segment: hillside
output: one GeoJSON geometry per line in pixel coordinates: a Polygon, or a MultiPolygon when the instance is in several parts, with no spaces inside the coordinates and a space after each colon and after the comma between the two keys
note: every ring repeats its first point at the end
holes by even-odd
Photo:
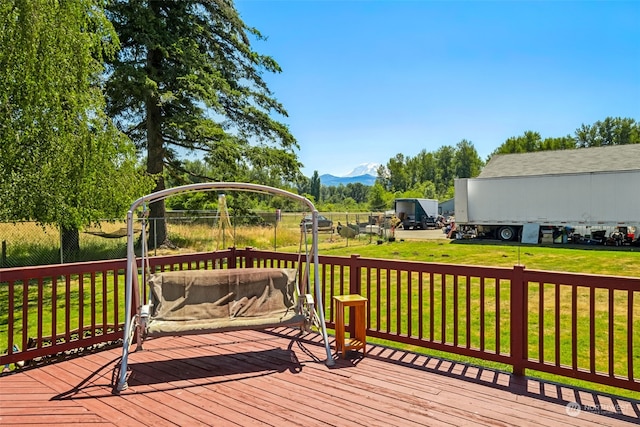
{"type": "Polygon", "coordinates": [[[328,186],[333,186],[346,185],[350,183],[360,183],[367,186],[373,186],[377,177],[372,175],[367,174],[356,176],[348,176],[340,177],[329,174],[325,174],[320,176],[321,185],[328,186]]]}

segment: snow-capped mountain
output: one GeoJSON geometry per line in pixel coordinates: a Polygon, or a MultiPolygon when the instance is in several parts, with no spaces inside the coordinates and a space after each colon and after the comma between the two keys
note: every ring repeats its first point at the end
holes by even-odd
{"type": "Polygon", "coordinates": [[[371,163],[363,163],[359,165],[355,168],[348,174],[343,177],[354,177],[358,176],[367,175],[377,176],[377,169],[380,165],[379,163],[375,163],[369,162],[371,163]]]}
{"type": "Polygon", "coordinates": [[[320,176],[321,185],[330,186],[346,185],[350,183],[360,183],[364,185],[371,186],[374,184],[377,176],[377,169],[380,164],[376,163],[364,163],[359,165],[348,174],[340,177],[329,174],[324,174],[320,176]]]}

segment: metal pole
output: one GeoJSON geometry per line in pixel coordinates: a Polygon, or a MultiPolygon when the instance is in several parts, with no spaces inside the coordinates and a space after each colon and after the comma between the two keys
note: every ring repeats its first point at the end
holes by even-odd
{"type": "Polygon", "coordinates": [[[314,282],[316,297],[316,304],[320,321],[321,329],[326,351],[327,357],[325,364],[328,366],[334,366],[335,362],[331,353],[326,327],[326,323],[324,314],[323,297],[320,284],[318,251],[318,211],[314,209],[312,213],[312,247],[314,267],[314,282]]]}
{"type": "Polygon", "coordinates": [[[131,209],[127,213],[127,266],[125,272],[125,322],[123,334],[123,351],[120,366],[120,371],[116,389],[118,391],[125,390],[128,386],[126,382],[129,348],[131,344],[130,341],[129,331],[131,327],[132,318],[132,296],[133,274],[137,274],[137,268],[135,259],[134,248],[133,217],[133,213],[136,203],[134,202],[131,209]],[[134,266],[136,267],[134,272],[134,266]]]}
{"type": "Polygon", "coordinates": [[[60,226],[60,240],[59,238],[60,244],[60,263],[62,264],[64,263],[63,254],[63,233],[62,226],[60,226]]]}

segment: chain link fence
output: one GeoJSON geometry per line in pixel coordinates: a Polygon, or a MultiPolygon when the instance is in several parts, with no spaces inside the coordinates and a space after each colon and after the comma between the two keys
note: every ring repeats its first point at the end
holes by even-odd
{"type": "MultiPolygon", "coordinates": [[[[151,255],[158,255],[189,252],[211,251],[231,247],[251,247],[266,250],[298,251],[303,237],[301,223],[304,213],[259,212],[249,216],[221,217],[217,211],[168,211],[166,217],[167,235],[170,245],[163,245],[159,242],[148,242],[151,255]]],[[[80,230],[78,235],[79,251],[63,251],[61,230],[57,227],[39,225],[34,222],[0,223],[0,241],[1,245],[0,268],[124,258],[126,254],[127,235],[126,222],[122,219],[100,221],[99,225],[80,230]]],[[[369,244],[388,235],[390,226],[382,213],[320,213],[330,221],[330,227],[324,227],[319,234],[320,243],[351,246],[369,244]],[[353,230],[346,233],[340,231],[344,226],[346,231],[353,230]]],[[[137,220],[133,227],[136,237],[136,248],[140,247],[142,222],[137,220]]],[[[160,225],[159,219],[147,219],[147,230],[160,225]]],[[[147,231],[147,236],[157,235],[147,231]]]]}

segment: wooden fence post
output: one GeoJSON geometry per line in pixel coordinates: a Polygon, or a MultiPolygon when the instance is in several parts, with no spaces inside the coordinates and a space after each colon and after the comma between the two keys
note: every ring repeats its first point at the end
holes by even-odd
{"type": "Polygon", "coordinates": [[[513,273],[510,286],[510,355],[512,362],[513,370],[513,374],[519,376],[524,375],[525,346],[527,342],[526,317],[527,315],[525,301],[525,295],[524,266],[519,265],[513,267],[513,273]]]}

